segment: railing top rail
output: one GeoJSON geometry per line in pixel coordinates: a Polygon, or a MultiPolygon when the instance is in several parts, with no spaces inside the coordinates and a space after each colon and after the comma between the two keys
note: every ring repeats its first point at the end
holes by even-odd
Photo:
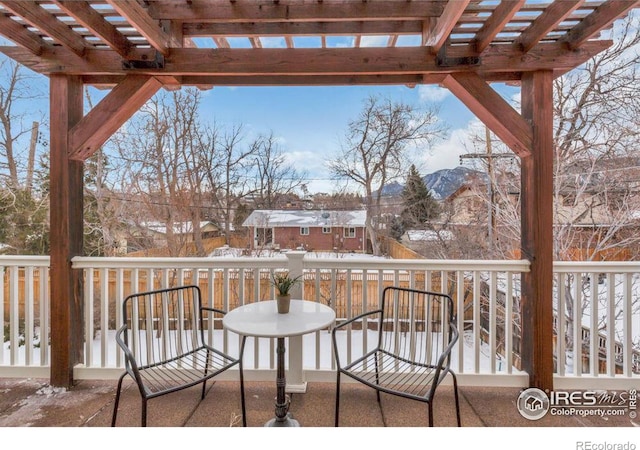
{"type": "MultiPolygon", "coordinates": [[[[376,270],[385,269],[389,270],[402,269],[408,270],[459,271],[473,271],[477,270],[527,272],[531,269],[528,260],[448,260],[426,259],[375,259],[360,257],[313,258],[305,256],[303,263],[305,269],[359,269],[376,270]]],[[[269,258],[251,257],[217,257],[213,258],[203,257],[161,258],[139,257],[73,257],[72,262],[74,268],[164,268],[168,266],[174,268],[212,268],[216,269],[231,268],[279,268],[287,266],[287,257],[283,255],[269,258]]],[[[580,261],[554,261],[553,266],[555,272],[599,272],[636,273],[640,272],[640,261],[606,262],[580,261]]],[[[49,266],[49,256],[27,256],[1,255],[0,266],[49,266]]]]}
{"type": "Polygon", "coordinates": [[[73,257],[72,262],[73,268],[114,268],[145,269],[154,268],[203,269],[248,268],[252,269],[257,267],[264,268],[281,268],[287,266],[287,260],[286,256],[269,258],[249,257],[236,258],[234,257],[186,257],[164,258],[137,257],[133,258],[129,257],[73,257]]]}
{"type": "MultiPolygon", "coordinates": [[[[525,260],[504,261],[500,260],[446,260],[424,259],[377,259],[352,257],[348,258],[310,258],[304,257],[303,264],[305,269],[348,269],[389,270],[474,271],[478,270],[495,271],[529,272],[530,263],[525,260]]],[[[133,258],[123,257],[76,257],[72,259],[73,268],[164,268],[168,267],[189,269],[198,268],[206,269],[243,268],[279,268],[287,266],[288,258],[283,255],[269,258],[249,257],[218,257],[214,258],[200,257],[164,258],[137,257],[133,258]]]]}
{"type": "Polygon", "coordinates": [[[555,261],[553,267],[555,272],[604,272],[627,273],[636,273],[640,272],[640,261],[619,261],[621,262],[611,261],[602,262],[596,261],[555,261]]]}
{"type": "Polygon", "coordinates": [[[50,266],[50,256],[40,256],[18,255],[0,255],[0,267],[14,266],[18,266],[22,267],[27,266],[50,266]]]}
{"type": "Polygon", "coordinates": [[[496,271],[529,272],[531,264],[526,260],[449,260],[427,259],[391,259],[349,258],[338,258],[327,259],[305,258],[303,266],[307,269],[346,269],[389,270],[419,270],[442,271],[496,271]]]}

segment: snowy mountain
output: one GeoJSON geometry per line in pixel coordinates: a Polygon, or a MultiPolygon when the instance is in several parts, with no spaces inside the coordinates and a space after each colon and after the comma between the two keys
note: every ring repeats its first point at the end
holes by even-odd
{"type": "Polygon", "coordinates": [[[436,200],[444,199],[453,193],[461,186],[466,183],[471,181],[475,178],[483,179],[486,175],[484,173],[462,166],[458,166],[453,169],[442,169],[427,175],[423,177],[425,184],[436,200]]]}
{"type": "MultiPolygon", "coordinates": [[[[458,189],[463,184],[470,181],[475,178],[483,178],[487,176],[483,173],[463,166],[458,166],[452,169],[442,169],[427,175],[423,177],[425,184],[436,200],[440,200],[446,198],[458,189]]],[[[397,182],[391,182],[383,191],[383,195],[388,196],[392,196],[401,195],[404,185],[397,182]]]]}

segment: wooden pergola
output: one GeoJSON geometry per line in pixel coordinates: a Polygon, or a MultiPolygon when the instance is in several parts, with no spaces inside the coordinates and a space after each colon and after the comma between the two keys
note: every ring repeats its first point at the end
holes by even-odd
{"type": "Polygon", "coordinates": [[[57,386],[72,387],[74,366],[82,361],[83,338],[82,274],[72,270],[71,259],[82,253],[83,203],[83,163],[160,88],[172,89],[187,85],[209,88],[220,85],[321,85],[396,84],[412,86],[433,83],[447,87],[521,159],[521,247],[523,258],[530,260],[532,270],[522,276],[522,361],[532,387],[553,388],[552,305],[553,80],[612,45],[612,41],[600,39],[600,32],[638,5],[640,1],[530,0],[477,1],[463,0],[55,0],[0,1],[0,33],[17,45],[0,47],[4,54],[50,79],[51,360],[50,384],[57,386]],[[522,99],[521,113],[515,110],[489,84],[493,82],[520,83],[522,99]],[[83,109],[83,85],[112,88],[105,98],[84,116],[83,109]],[[353,47],[338,48],[329,44],[332,36],[352,37],[353,47]],[[315,36],[316,47],[297,48],[296,39],[315,36]],[[360,44],[372,35],[386,42],[385,46],[367,47],[360,44]],[[281,48],[263,48],[265,38],[281,38],[281,48]]]}

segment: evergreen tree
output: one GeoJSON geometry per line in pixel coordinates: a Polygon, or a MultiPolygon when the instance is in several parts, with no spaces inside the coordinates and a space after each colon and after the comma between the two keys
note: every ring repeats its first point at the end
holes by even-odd
{"type": "Polygon", "coordinates": [[[246,204],[240,203],[236,209],[233,221],[234,230],[238,231],[238,230],[242,229],[242,225],[245,219],[249,216],[252,211],[246,204]]]}
{"type": "Polygon", "coordinates": [[[429,221],[437,217],[440,212],[440,206],[432,196],[414,165],[411,165],[405,186],[402,192],[403,208],[401,216],[404,229],[424,229],[429,221]]]}
{"type": "Polygon", "coordinates": [[[390,230],[390,236],[397,241],[400,241],[402,236],[404,233],[404,227],[401,218],[395,216],[391,219],[390,230]]]}

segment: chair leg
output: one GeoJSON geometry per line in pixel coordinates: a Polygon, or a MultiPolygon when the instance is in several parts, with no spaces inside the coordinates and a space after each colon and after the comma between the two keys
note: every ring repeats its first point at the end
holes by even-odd
{"type": "Polygon", "coordinates": [[[376,393],[377,401],[380,406],[381,403],[381,398],[380,391],[377,387],[380,386],[379,371],[379,354],[380,353],[376,354],[375,373],[376,382],[376,393]]]}
{"type": "Polygon", "coordinates": [[[335,411],[335,419],[334,426],[337,427],[339,426],[339,411],[340,389],[340,372],[338,369],[336,379],[336,390],[335,411]]]}
{"type": "Polygon", "coordinates": [[[433,427],[433,411],[432,400],[427,403],[428,405],[428,421],[429,427],[433,427]]]}
{"type": "MultiPolygon", "coordinates": [[[[210,360],[210,352],[207,348],[207,353],[205,362],[204,373],[205,378],[208,372],[208,371],[210,360]]],[[[204,400],[206,391],[206,378],[203,382],[201,397],[201,400],[204,400]]]]}
{"type": "Polygon", "coordinates": [[[454,393],[456,410],[457,424],[458,427],[461,427],[461,418],[460,411],[459,398],[458,391],[457,378],[455,373],[451,371],[450,372],[453,378],[454,393]]]}
{"type": "Polygon", "coordinates": [[[142,414],[141,421],[141,426],[146,428],[147,424],[147,399],[143,397],[141,403],[142,414]]]}
{"type": "Polygon", "coordinates": [[[127,374],[127,372],[124,372],[120,377],[118,382],[115,401],[114,404],[114,408],[113,412],[112,417],[111,427],[115,427],[116,425],[117,414],[119,405],[119,401],[121,392],[122,384],[124,378],[127,374]]]}

